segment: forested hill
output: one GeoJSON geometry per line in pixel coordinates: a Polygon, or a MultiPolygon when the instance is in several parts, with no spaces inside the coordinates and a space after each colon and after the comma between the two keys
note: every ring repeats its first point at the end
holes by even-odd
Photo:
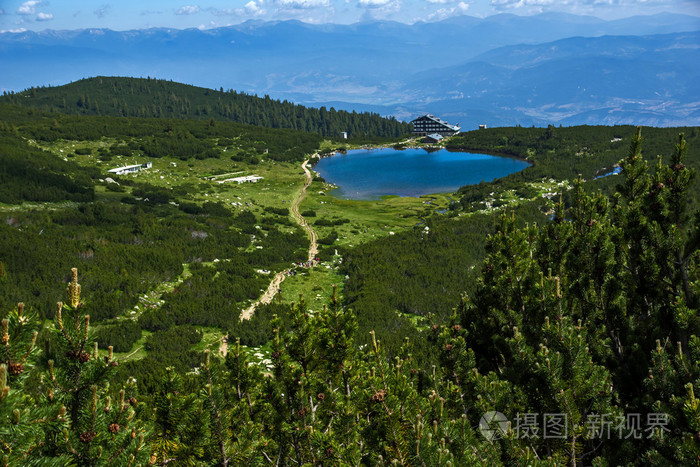
{"type": "Polygon", "coordinates": [[[385,118],[375,113],[360,113],[321,108],[309,108],[286,101],[273,100],[268,95],[262,98],[222,88],[215,90],[152,78],[96,77],[80,80],[63,86],[31,88],[20,93],[4,94],[1,99],[14,104],[69,114],[88,115],[174,118],[230,121],[274,128],[288,128],[315,133],[329,137],[339,137],[342,132],[347,132],[349,137],[397,137],[409,132],[409,125],[392,118],[385,118]]]}

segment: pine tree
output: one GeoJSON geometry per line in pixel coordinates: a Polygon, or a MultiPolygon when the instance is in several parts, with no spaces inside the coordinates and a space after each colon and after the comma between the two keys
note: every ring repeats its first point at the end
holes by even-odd
{"type": "Polygon", "coordinates": [[[632,142],[629,155],[622,163],[624,181],[612,209],[604,196],[586,194],[580,180],[575,184],[571,208],[565,211],[562,201],[557,205],[552,223],[540,230],[516,228],[514,219],[502,215],[499,230],[489,240],[489,251],[476,292],[459,306],[456,319],[460,330],[439,330],[434,342],[440,342],[442,375],[462,388],[462,394],[479,394],[473,403],[483,410],[522,409],[535,414],[564,413],[568,421],[568,437],[559,441],[510,441],[500,459],[514,459],[531,453],[547,452],[556,462],[587,462],[599,448],[605,457],[625,459],[633,450],[646,449],[649,461],[687,462],[696,450],[690,444],[699,408],[694,393],[698,378],[696,361],[682,355],[695,355],[698,334],[696,268],[698,229],[689,227],[686,200],[693,176],[682,163],[686,145],[681,134],[669,167],[659,160],[652,174],[641,155],[642,134],[638,131],[632,142]],[[642,441],[621,439],[596,442],[589,426],[602,414],[619,419],[626,413],[669,414],[669,421],[682,436],[642,441]],[[666,345],[658,345],[654,353],[652,343],[661,336],[661,342],[678,341],[677,357],[667,357],[666,345]],[[483,405],[486,395],[499,405],[483,405]],[[489,392],[479,379],[491,379],[489,392]],[[640,384],[649,371],[645,385],[640,384]]]}
{"type": "Polygon", "coordinates": [[[649,414],[661,417],[665,423],[655,430],[647,434],[649,445],[642,458],[647,462],[661,464],[665,462],[673,462],[677,465],[691,465],[700,458],[700,444],[697,439],[700,434],[700,401],[695,394],[696,389],[700,387],[700,338],[693,335],[685,346],[680,341],[674,346],[668,341],[657,340],[656,347],[652,352],[648,377],[644,381],[644,387],[647,392],[646,405],[649,414]]]}
{"type": "Polygon", "coordinates": [[[193,465],[198,461],[203,461],[205,452],[204,447],[208,434],[207,425],[208,416],[201,401],[196,394],[188,394],[185,389],[182,376],[169,367],[162,385],[153,399],[154,413],[153,453],[157,464],[168,464],[172,462],[182,465],[193,465]]]}
{"type": "MultiPolygon", "coordinates": [[[[24,304],[20,303],[2,322],[2,340],[0,350],[2,361],[0,365],[0,451],[2,455],[2,466],[29,464],[31,459],[37,459],[44,446],[46,433],[60,431],[67,425],[66,410],[65,406],[45,404],[43,395],[39,395],[39,403],[35,403],[28,391],[24,390],[25,386],[35,375],[31,375],[36,351],[35,343],[37,336],[38,321],[35,314],[24,311],[24,304]]],[[[59,455],[54,460],[59,464],[66,464],[71,461],[67,455],[59,455]]]]}
{"type": "Polygon", "coordinates": [[[50,457],[68,455],[76,464],[105,465],[134,465],[146,463],[150,456],[150,449],[144,442],[149,430],[136,419],[138,414],[144,407],[139,405],[135,380],[131,379],[125,388],[120,390],[114,402],[109,394],[109,381],[118,363],[113,361],[111,346],[106,356],[100,357],[97,343],[91,336],[89,315],[82,314],[81,288],[77,278],[77,269],[73,268],[71,281],[68,286],[68,304],[58,303],[50,351],[46,354],[48,371],[44,376],[41,389],[46,395],[47,402],[50,406],[67,408],[68,426],[60,432],[50,432],[41,454],[50,457]]]}

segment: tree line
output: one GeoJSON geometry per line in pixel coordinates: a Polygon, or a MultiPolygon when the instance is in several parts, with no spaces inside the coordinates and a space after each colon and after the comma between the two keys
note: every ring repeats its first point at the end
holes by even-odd
{"type": "Polygon", "coordinates": [[[12,104],[32,107],[46,111],[77,115],[93,115],[150,118],[159,118],[234,122],[270,128],[287,128],[339,139],[343,131],[351,138],[383,137],[394,138],[410,133],[409,125],[394,118],[385,118],[376,113],[339,111],[335,109],[305,107],[286,101],[274,100],[268,96],[260,97],[230,90],[215,90],[150,78],[97,77],[80,80],[63,86],[53,87],[33,87],[19,93],[4,93],[1,99],[12,104]]]}
{"type": "MultiPolygon", "coordinates": [[[[564,180],[574,180],[580,175],[595,189],[600,189],[607,195],[613,195],[617,183],[616,176],[605,176],[612,173],[620,160],[624,158],[635,129],[631,126],[593,126],[555,127],[551,125],[546,128],[509,127],[484,129],[462,133],[450,139],[446,146],[451,149],[506,155],[522,158],[532,163],[530,167],[492,182],[461,187],[460,207],[468,211],[483,209],[483,202],[491,192],[503,190],[514,190],[521,196],[530,197],[524,184],[545,179],[564,180]]],[[[700,132],[697,127],[675,128],[662,128],[644,127],[644,133],[647,137],[647,146],[644,157],[648,162],[653,163],[658,155],[668,158],[678,133],[683,132],[690,145],[687,164],[695,170],[700,169],[700,132]]],[[[691,201],[696,207],[698,200],[695,191],[691,190],[691,201]]]]}
{"type": "MultiPolygon", "coordinates": [[[[142,118],[131,118],[88,116],[72,116],[46,112],[0,103],[0,131],[16,137],[20,136],[42,142],[54,142],[62,140],[83,141],[99,141],[103,138],[115,138],[119,142],[108,149],[104,149],[98,156],[102,158],[119,155],[140,155],[152,158],[170,156],[186,160],[191,158],[228,157],[259,161],[262,156],[279,161],[302,161],[306,154],[314,153],[323,141],[320,135],[289,129],[275,129],[229,122],[142,118]]],[[[82,146],[77,151],[86,151],[82,146]]]]}

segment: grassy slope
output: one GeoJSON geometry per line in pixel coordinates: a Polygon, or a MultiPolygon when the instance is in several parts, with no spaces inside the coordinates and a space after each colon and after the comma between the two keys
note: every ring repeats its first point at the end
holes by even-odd
{"type": "MultiPolygon", "coordinates": [[[[233,214],[250,208],[258,217],[274,217],[265,211],[265,207],[288,208],[301,189],[305,175],[299,164],[279,162],[263,159],[261,163],[254,165],[247,162],[235,162],[227,158],[182,161],[177,158],[165,157],[153,160],[142,156],[114,156],[110,162],[103,162],[96,156],[98,149],[111,147],[115,139],[104,138],[97,141],[60,141],[34,144],[56,155],[86,167],[97,167],[108,177],[107,169],[125,165],[140,164],[149,161],[153,163],[152,169],[120,177],[171,189],[175,192],[187,192],[177,200],[199,202],[214,201],[227,205],[233,214]],[[265,178],[257,183],[218,183],[223,177],[218,174],[231,174],[230,176],[258,175],[265,178]],[[88,148],[93,150],[91,155],[73,155],[76,148],[88,148]],[[244,206],[232,205],[241,202],[244,206]]],[[[331,188],[325,183],[314,181],[300,210],[313,209],[318,215],[308,220],[341,218],[350,219],[349,223],[332,227],[314,227],[322,237],[336,229],[340,236],[336,243],[339,248],[355,246],[412,227],[436,210],[445,209],[451,200],[450,195],[433,195],[416,198],[388,197],[380,201],[363,201],[343,200],[324,194],[331,188]]],[[[304,274],[288,277],[281,286],[283,302],[297,301],[302,293],[311,310],[320,309],[329,299],[333,284],[339,284],[341,294],[344,277],[336,272],[342,258],[338,257],[322,262],[319,267],[304,274]]],[[[172,290],[184,277],[178,281],[162,284],[156,289],[144,295],[144,304],[157,307],[161,294],[172,290]]],[[[217,348],[224,331],[213,328],[203,328],[205,337],[195,348],[217,348]]],[[[96,199],[118,201],[124,194],[107,191],[106,184],[97,184],[96,199]]],[[[140,340],[135,343],[131,350],[121,357],[140,358],[146,354],[142,344],[149,333],[144,331],[140,340]]],[[[131,310],[124,319],[132,319],[139,315],[139,310],[131,310]]]]}
{"type": "MultiPolygon", "coordinates": [[[[153,160],[138,156],[116,156],[108,163],[100,161],[95,155],[100,147],[109,147],[116,143],[114,139],[104,138],[96,141],[58,141],[39,145],[60,157],[67,158],[77,147],[92,147],[93,155],[76,155],[70,158],[82,166],[97,167],[107,175],[107,169],[118,166],[153,161],[153,169],[129,176],[133,180],[173,189],[181,194],[178,199],[198,202],[211,201],[223,202],[234,213],[243,209],[251,209],[260,217],[274,217],[264,211],[265,207],[283,208],[289,206],[301,189],[304,173],[299,164],[276,162],[263,158],[262,163],[235,162],[227,158],[182,161],[181,159],[165,157],[153,160]],[[236,184],[228,183],[220,184],[210,178],[218,174],[259,175],[265,178],[257,183],[236,184]],[[251,207],[232,205],[238,202],[251,203],[251,207]]],[[[417,198],[387,197],[378,201],[342,200],[329,195],[330,186],[316,180],[310,187],[308,195],[300,207],[300,211],[313,210],[317,215],[308,219],[312,225],[319,219],[347,219],[347,223],[335,226],[313,226],[322,238],[336,231],[339,236],[334,245],[321,247],[331,250],[349,248],[410,229],[438,211],[446,209],[458,196],[447,194],[430,195],[417,198]]],[[[317,269],[288,278],[282,285],[282,297],[285,302],[296,301],[301,292],[312,310],[321,307],[327,301],[332,284],[342,284],[344,277],[336,271],[341,258],[336,257],[325,262],[317,269]]],[[[522,182],[530,188],[528,197],[516,192],[511,184],[496,183],[490,186],[490,196],[483,201],[481,212],[488,213],[564,190],[569,186],[569,180],[543,179],[522,182]]],[[[223,331],[207,328],[203,342],[196,346],[215,348],[223,331]]],[[[121,194],[107,191],[104,185],[96,185],[96,197],[102,200],[118,200],[121,194]]],[[[151,299],[155,300],[172,285],[166,285],[164,290],[153,290],[151,299]]],[[[131,358],[143,357],[143,350],[138,350],[131,358]]],[[[142,343],[143,337],[130,352],[137,350],[142,343]]],[[[332,149],[334,144],[327,142],[324,149],[332,149]]]]}

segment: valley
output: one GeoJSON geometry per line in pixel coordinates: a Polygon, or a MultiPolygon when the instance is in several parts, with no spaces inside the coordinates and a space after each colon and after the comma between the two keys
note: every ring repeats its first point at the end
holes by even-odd
{"type": "MultiPolygon", "coordinates": [[[[697,379],[697,227],[689,214],[699,203],[695,173],[700,167],[700,132],[697,127],[564,126],[487,128],[454,135],[441,143],[448,149],[515,157],[529,162],[524,170],[445,193],[363,200],[341,199],[312,166],[319,156],[368,148],[422,146],[420,140],[400,133],[403,123],[375,115],[308,111],[312,131],[279,127],[292,120],[267,99],[252,99],[265,126],[213,118],[171,118],[63,113],[30,97],[22,107],[10,103],[17,95],[0,104],[0,305],[7,311],[5,351],[9,399],[0,399],[0,415],[40,417],[23,403],[33,385],[76,407],[72,420],[83,420],[54,447],[62,458],[101,459],[102,451],[155,459],[238,464],[249,458],[264,465],[275,451],[280,458],[327,459],[331,465],[379,464],[385,457],[438,465],[442,456],[458,465],[507,464],[514,458],[527,460],[533,450],[550,453],[550,465],[566,463],[583,451],[622,462],[631,458],[613,439],[602,447],[595,437],[579,438],[574,452],[557,440],[515,438],[496,444],[479,433],[480,415],[501,408],[513,421],[520,410],[568,414],[571,433],[579,433],[593,414],[661,410],[671,414],[680,435],[623,441],[627,449],[682,462],[693,455],[694,395],[681,391],[697,379]],[[345,140],[330,128],[343,118],[362,131],[345,140]],[[670,399],[652,376],[661,372],[680,397],[670,399]],[[36,329],[37,359],[24,350],[36,329]],[[112,169],[138,165],[138,172],[118,174],[112,169]],[[670,444],[691,442],[671,452],[670,444]]],[[[95,103],[88,90],[95,80],[50,90],[54,98],[68,91],[95,103]]],[[[61,407],[37,395],[44,419],[61,423],[61,407]]],[[[115,80],[114,109],[128,108],[118,97],[131,84],[115,80]]],[[[32,433],[15,438],[41,450],[32,433]]],[[[12,459],[26,459],[29,451],[12,448],[12,459]]],[[[185,94],[212,97],[197,87],[185,94]]],[[[49,434],[53,424],[36,424],[49,434]]]]}
{"type": "MultiPolygon", "coordinates": [[[[178,157],[157,157],[115,155],[106,157],[114,148],[130,146],[130,138],[102,138],[86,140],[59,140],[48,142],[29,139],[27,144],[51,154],[58,159],[92,170],[96,179],[94,203],[100,206],[119,206],[131,194],[136,204],[164,203],[191,211],[197,205],[219,205],[223,215],[236,217],[248,212],[267,225],[251,225],[249,232],[253,240],[239,251],[248,254],[261,253],[262,247],[256,237],[267,235],[266,229],[274,228],[291,235],[298,234],[295,224],[305,231],[312,246],[303,246],[306,252],[279,262],[275,268],[262,267],[256,271],[263,287],[257,291],[251,291],[251,301],[239,304],[240,310],[231,310],[233,317],[240,315],[241,320],[249,319],[258,305],[270,303],[280,288],[282,301],[288,303],[296,301],[302,293],[311,309],[319,309],[328,301],[333,285],[338,285],[341,294],[344,278],[338,271],[342,258],[338,251],[409,228],[436,212],[446,210],[450,201],[449,195],[433,195],[416,198],[391,197],[377,202],[343,200],[327,195],[330,186],[311,173],[304,162],[278,162],[262,157],[254,162],[230,160],[235,148],[223,147],[221,157],[183,160],[178,157]],[[111,168],[152,162],[151,168],[136,173],[118,176],[108,173],[111,168]],[[244,177],[250,175],[263,177],[255,183],[223,182],[233,177],[244,177]],[[323,258],[314,269],[293,265],[316,259],[321,248],[323,258]],[[170,194],[166,200],[157,200],[149,191],[157,196],[161,189],[170,194]],[[135,186],[150,186],[145,194],[137,196],[135,186]]],[[[231,260],[224,255],[208,255],[183,263],[181,273],[140,291],[138,299],[132,307],[125,307],[102,326],[97,320],[94,327],[99,335],[102,327],[111,331],[126,320],[137,322],[144,313],[154,313],[171,300],[178,300],[173,293],[193,276],[192,267],[216,268],[217,264],[231,260]]],[[[132,337],[131,344],[113,353],[124,361],[142,359],[148,354],[144,346],[155,330],[142,329],[139,336],[132,337]]],[[[203,338],[191,347],[191,351],[214,350],[227,331],[226,327],[205,326],[197,326],[203,338]]],[[[75,209],[78,203],[25,203],[20,206],[0,204],[0,212],[75,209]]],[[[192,239],[206,238],[207,228],[190,232],[192,239]]],[[[333,150],[333,143],[326,139],[319,149],[323,151],[333,150]]]]}

